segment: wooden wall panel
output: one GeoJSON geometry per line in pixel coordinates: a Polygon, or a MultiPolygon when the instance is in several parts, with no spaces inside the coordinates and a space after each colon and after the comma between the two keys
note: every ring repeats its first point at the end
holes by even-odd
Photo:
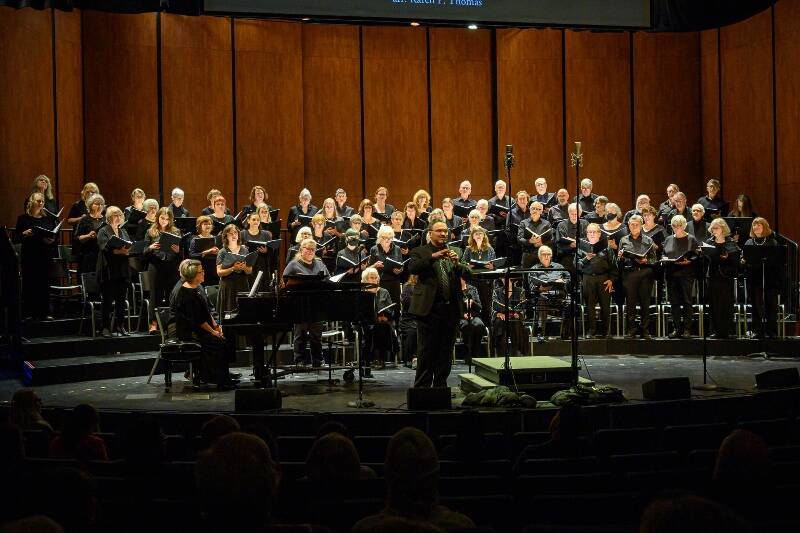
{"type": "Polygon", "coordinates": [[[86,10],[83,14],[83,58],[85,101],[85,139],[86,162],[85,175],[89,180],[97,182],[108,205],[130,206],[130,191],[136,187],[142,188],[148,196],[158,198],[158,151],[156,14],[124,15],[86,10]]]}
{"type": "Polygon", "coordinates": [[[513,144],[517,163],[512,172],[512,185],[515,192],[525,188],[531,194],[535,189],[533,183],[538,176],[547,176],[550,189],[562,188],[564,181],[563,156],[566,150],[563,141],[562,35],[561,30],[519,29],[497,29],[498,168],[504,169],[505,144],[513,144]]]}
{"type": "Polygon", "coordinates": [[[190,17],[163,14],[161,27],[162,55],[163,145],[164,197],[166,202],[172,187],[179,186],[186,192],[188,209],[195,214],[207,205],[206,194],[211,187],[221,190],[231,212],[236,209],[233,186],[232,96],[231,47],[231,23],[229,19],[212,17],[190,17]]]}
{"type": "Polygon", "coordinates": [[[428,189],[429,163],[428,128],[428,95],[426,65],[427,56],[425,30],[421,28],[403,27],[363,27],[364,92],[364,129],[366,184],[366,195],[371,198],[379,185],[389,188],[389,203],[400,209],[420,189],[428,189]]]}
{"type": "Polygon", "coordinates": [[[492,139],[491,36],[490,31],[444,28],[430,28],[430,55],[432,134],[433,190],[434,202],[438,203],[442,197],[457,195],[460,181],[470,178],[473,188],[473,197],[492,197],[492,165],[493,152],[492,139]]]}
{"type": "MultiPolygon", "coordinates": [[[[708,30],[700,33],[701,59],[701,98],[702,150],[703,174],[704,178],[719,177],[722,171],[721,165],[720,142],[720,117],[719,84],[718,53],[718,30],[708,30]]],[[[703,188],[700,192],[705,192],[703,188]]]]}
{"type": "MultiPolygon", "coordinates": [[[[357,26],[339,25],[304,25],[302,30],[303,78],[303,122],[305,165],[305,186],[309,188],[313,197],[312,202],[319,207],[324,199],[333,195],[338,187],[344,187],[351,200],[351,205],[362,197],[361,103],[360,88],[360,55],[359,30],[357,26]]],[[[294,198],[295,203],[301,184],[297,183],[294,198]]]]}
{"type": "MultiPolygon", "coordinates": [[[[566,92],[567,148],[571,153],[574,141],[580,141],[585,155],[584,166],[581,170],[581,176],[593,178],[596,193],[606,195],[624,210],[629,209],[634,201],[631,180],[630,54],[629,35],[621,33],[599,33],[566,31],[566,92]]],[[[567,174],[570,193],[574,195],[575,183],[574,169],[569,167],[567,174]]]]}
{"type": "Polygon", "coordinates": [[[723,156],[723,192],[726,199],[733,201],[738,194],[748,193],[753,201],[754,209],[769,220],[774,220],[773,113],[772,96],[771,14],[768,10],[747,20],[721,29],[723,156]]]}
{"type": "Polygon", "coordinates": [[[239,19],[235,21],[237,138],[238,198],[240,206],[248,204],[250,191],[254,185],[263,185],[268,192],[270,204],[281,209],[281,216],[285,222],[288,208],[296,203],[298,184],[302,183],[304,170],[302,64],[301,24],[239,19]]]}
{"type": "Polygon", "coordinates": [[[634,33],[634,77],[635,195],[648,194],[654,204],[666,199],[666,188],[669,183],[677,183],[690,199],[698,198],[702,190],[702,147],[700,87],[700,47],[698,33],[634,33]]]}
{"type": "Polygon", "coordinates": [[[69,12],[56,10],[56,69],[57,81],[56,85],[57,107],[59,186],[60,205],[68,206],[79,198],[83,183],[84,172],[83,147],[83,100],[81,26],[81,14],[79,10],[69,12]]]}
{"type": "Polygon", "coordinates": [[[54,181],[53,88],[52,77],[51,11],[0,7],[0,77],[5,88],[0,99],[0,196],[11,201],[11,208],[2,210],[0,223],[13,225],[18,215],[23,212],[24,200],[29,193],[34,177],[40,174],[46,174],[54,181]]]}
{"type": "Polygon", "coordinates": [[[797,223],[797,209],[798,201],[795,193],[800,187],[800,130],[797,126],[797,121],[800,116],[800,0],[783,0],[775,5],[776,66],[777,114],[778,173],[776,186],[778,190],[778,230],[796,241],[800,240],[800,229],[797,223]]]}

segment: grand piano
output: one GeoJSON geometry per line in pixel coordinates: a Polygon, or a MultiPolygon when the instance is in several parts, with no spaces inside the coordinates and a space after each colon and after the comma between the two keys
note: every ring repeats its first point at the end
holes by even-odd
{"type": "MultiPolygon", "coordinates": [[[[232,338],[242,335],[248,336],[253,347],[254,378],[265,387],[277,386],[278,373],[277,356],[278,348],[295,324],[309,322],[330,321],[353,322],[374,322],[376,318],[375,302],[376,294],[363,290],[370,286],[355,282],[337,282],[309,276],[287,277],[285,287],[270,292],[240,293],[237,297],[237,311],[226,316],[222,322],[223,332],[232,338]],[[265,338],[268,334],[272,339],[271,361],[265,366],[265,338]]],[[[284,368],[286,373],[294,372],[294,367],[284,368]]]]}

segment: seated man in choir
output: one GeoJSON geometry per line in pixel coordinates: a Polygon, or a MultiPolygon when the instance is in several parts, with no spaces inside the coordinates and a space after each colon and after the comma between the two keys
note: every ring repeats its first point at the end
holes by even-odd
{"type": "Polygon", "coordinates": [[[688,233],[692,235],[698,242],[704,242],[710,235],[708,228],[708,223],[705,219],[705,208],[700,203],[691,206],[691,217],[689,218],[684,217],[688,221],[686,229],[688,233]]]}
{"type": "Polygon", "coordinates": [[[544,209],[544,215],[547,216],[549,211],[549,204],[554,196],[554,193],[547,191],[548,186],[546,177],[537,177],[534,183],[536,194],[531,197],[531,201],[537,201],[541,203],[544,209]]]}
{"type": "Polygon", "coordinates": [[[528,268],[537,262],[538,257],[537,252],[542,245],[549,245],[552,241],[554,237],[554,232],[552,227],[548,221],[543,218],[543,205],[538,201],[534,201],[530,206],[530,217],[520,222],[517,237],[517,242],[522,246],[522,268],[528,268]]]}
{"type": "Polygon", "coordinates": [[[548,220],[552,226],[556,226],[560,221],[568,218],[569,194],[567,190],[562,188],[556,194],[557,203],[548,210],[548,220]]]}
{"type": "Polygon", "coordinates": [[[631,216],[636,215],[642,216],[643,210],[646,206],[650,206],[650,198],[647,194],[642,194],[637,197],[636,203],[636,207],[626,212],[623,218],[623,222],[626,226],[631,216]]]}
{"type": "MultiPolygon", "coordinates": [[[[380,286],[380,275],[374,267],[368,267],[361,273],[361,282],[370,286],[366,291],[376,293],[375,304],[375,309],[377,316],[376,323],[364,324],[364,354],[363,361],[366,368],[384,369],[386,363],[391,357],[393,350],[393,321],[396,315],[394,303],[388,291],[380,286]]],[[[366,377],[370,377],[371,373],[367,372],[366,377]]]]}
{"type": "Polygon", "coordinates": [[[480,199],[476,204],[476,209],[480,214],[480,226],[489,231],[493,231],[495,228],[495,220],[491,217],[487,216],[488,214],[489,205],[488,201],[484,199],[480,199]]]}
{"type": "Polygon", "coordinates": [[[580,207],[574,203],[569,205],[568,210],[568,219],[560,221],[556,228],[555,235],[553,239],[558,249],[558,262],[568,269],[573,276],[575,275],[575,257],[577,250],[577,244],[580,239],[585,239],[588,224],[586,220],[580,218],[580,207]]]}
{"type": "Polygon", "coordinates": [[[580,196],[577,200],[573,198],[573,202],[577,201],[583,213],[588,213],[592,212],[595,206],[595,201],[599,195],[592,193],[593,185],[593,181],[589,178],[583,178],[580,183],[580,196]]]}
{"type": "Polygon", "coordinates": [[[673,330],[669,333],[668,338],[687,338],[691,337],[692,312],[692,290],[699,273],[695,263],[696,251],[700,245],[699,241],[686,231],[687,227],[687,220],[681,215],[676,215],[671,219],[672,233],[664,242],[665,274],[667,281],[673,330]]]}
{"type": "Polygon", "coordinates": [[[460,321],[459,328],[462,340],[466,350],[466,362],[468,362],[474,357],[483,357],[487,356],[482,344],[482,339],[486,332],[486,327],[481,317],[483,309],[479,292],[475,286],[467,283],[464,279],[461,279],[462,292],[464,296],[464,315],[460,321]]]}
{"type": "Polygon", "coordinates": [[[171,198],[172,202],[169,206],[173,214],[173,218],[190,217],[190,212],[184,205],[185,194],[183,190],[176,187],[171,192],[171,198]]]}
{"type": "MultiPolygon", "coordinates": [[[[302,283],[302,277],[309,276],[321,279],[326,279],[330,277],[329,272],[325,265],[316,255],[317,245],[313,238],[304,238],[300,243],[298,251],[292,260],[288,261],[283,273],[287,286],[291,286],[295,283],[302,283]]],[[[294,362],[301,365],[309,362],[305,353],[306,343],[310,344],[312,362],[315,366],[322,361],[322,340],[323,322],[309,322],[305,323],[299,323],[294,326],[293,336],[294,340],[294,362]]]]}
{"type": "Polygon", "coordinates": [[[336,203],[336,211],[339,217],[351,217],[355,212],[354,208],[347,204],[347,195],[346,191],[342,188],[338,188],[335,193],[334,199],[336,203]]]}
{"type": "Polygon", "coordinates": [[[474,208],[477,202],[469,197],[471,196],[472,188],[470,181],[465,180],[461,182],[459,189],[459,196],[452,203],[456,206],[466,209],[470,210],[474,208]]]}
{"type": "Polygon", "coordinates": [[[181,263],[180,275],[183,282],[171,303],[171,309],[175,320],[177,339],[200,344],[202,353],[200,375],[203,382],[216,383],[220,391],[232,388],[236,383],[228,370],[228,347],[222,329],[211,314],[209,303],[201,286],[204,280],[204,268],[199,260],[189,259],[181,263]]]}
{"type": "Polygon", "coordinates": [[[553,250],[547,246],[541,246],[538,251],[539,262],[532,267],[534,271],[528,277],[528,291],[532,299],[535,310],[534,323],[534,333],[536,333],[537,319],[541,326],[541,330],[537,334],[540,340],[547,334],[547,315],[554,315],[562,316],[560,334],[562,339],[567,339],[571,337],[572,330],[571,307],[567,289],[571,279],[570,273],[560,264],[552,261],[553,257],[553,250]]]}

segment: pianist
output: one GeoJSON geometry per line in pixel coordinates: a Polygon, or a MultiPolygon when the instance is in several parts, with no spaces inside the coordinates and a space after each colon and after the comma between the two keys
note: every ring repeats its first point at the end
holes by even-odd
{"type": "MultiPolygon", "coordinates": [[[[331,275],[322,260],[316,257],[316,242],[311,238],[306,238],[300,242],[299,249],[294,259],[288,262],[283,273],[284,278],[299,276],[313,276],[322,279],[326,279],[331,275]]],[[[305,352],[306,341],[310,342],[312,358],[315,363],[322,360],[322,338],[323,322],[308,322],[304,323],[297,323],[294,327],[293,335],[294,341],[294,363],[299,364],[307,363],[305,352]]],[[[287,281],[287,286],[291,286],[301,282],[295,278],[287,281]]]]}

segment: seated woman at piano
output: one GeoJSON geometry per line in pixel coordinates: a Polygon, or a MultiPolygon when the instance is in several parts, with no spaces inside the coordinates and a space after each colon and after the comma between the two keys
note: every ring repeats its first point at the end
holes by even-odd
{"type": "Polygon", "coordinates": [[[180,275],[183,282],[172,300],[171,307],[175,322],[177,338],[182,341],[197,342],[201,347],[201,364],[198,372],[202,381],[210,383],[216,383],[218,388],[224,390],[232,388],[235,382],[231,380],[227,360],[227,345],[221,328],[211,315],[209,303],[201,286],[204,281],[204,269],[201,261],[189,259],[181,263],[180,275]]]}
{"type": "Polygon", "coordinates": [[[167,233],[179,236],[179,231],[174,225],[173,211],[168,206],[158,209],[156,221],[146,232],[144,254],[148,261],[148,268],[147,275],[150,281],[149,316],[150,321],[149,334],[158,334],[158,328],[155,318],[156,308],[166,306],[169,295],[179,276],[178,269],[180,248],[178,244],[163,245],[161,241],[163,233],[167,233]]]}
{"type": "Polygon", "coordinates": [[[285,260],[285,264],[287,265],[296,258],[297,254],[300,249],[300,243],[307,239],[313,239],[313,235],[312,231],[310,227],[304,226],[299,229],[294,239],[295,244],[291,246],[287,252],[285,260]]]}
{"type": "Polygon", "coordinates": [[[52,217],[45,214],[45,195],[40,192],[35,192],[30,195],[25,213],[18,217],[15,228],[14,242],[21,245],[20,256],[20,269],[22,286],[23,316],[39,320],[50,319],[49,278],[52,259],[57,253],[56,243],[58,235],[33,229],[40,228],[51,231],[56,227],[57,221],[52,217]]]}
{"type": "Polygon", "coordinates": [[[219,281],[219,277],[216,273],[216,258],[219,251],[216,240],[212,234],[213,224],[209,216],[204,215],[197,218],[196,223],[196,234],[191,238],[189,246],[188,255],[190,259],[199,260],[202,264],[204,272],[204,286],[209,286],[218,285],[219,281]]]}
{"type": "Polygon", "coordinates": [[[400,297],[402,276],[403,274],[403,257],[400,247],[393,243],[394,236],[394,232],[390,226],[382,226],[378,232],[378,237],[377,242],[372,248],[370,252],[370,265],[378,270],[381,278],[380,285],[389,291],[393,301],[399,301],[400,297]]]}
{"type": "Polygon", "coordinates": [[[266,245],[261,243],[265,243],[273,239],[269,231],[261,229],[261,220],[259,214],[253,210],[248,216],[245,224],[245,228],[241,233],[241,240],[243,244],[247,245],[249,250],[257,250],[259,254],[251,273],[249,281],[252,285],[259,271],[264,272],[264,276],[269,277],[270,273],[269,256],[269,251],[266,245]],[[250,242],[257,242],[259,245],[251,245],[250,242]]]}
{"type": "Polygon", "coordinates": [[[237,293],[248,291],[249,287],[249,276],[252,272],[252,266],[248,266],[244,260],[231,256],[235,254],[239,256],[246,256],[249,252],[248,247],[241,243],[239,229],[233,224],[228,224],[221,232],[222,249],[217,253],[216,270],[220,279],[217,308],[220,317],[236,308],[237,302],[237,293]]]}
{"type": "MultiPolygon", "coordinates": [[[[313,276],[322,279],[326,279],[331,276],[325,265],[316,255],[317,243],[311,237],[303,239],[300,243],[294,258],[288,262],[282,274],[288,288],[302,283],[301,276],[313,276]]],[[[316,363],[322,361],[322,340],[323,322],[307,322],[295,324],[293,332],[294,344],[294,364],[306,364],[308,360],[305,354],[306,344],[310,344],[312,363],[316,363]]]]}
{"type": "Polygon", "coordinates": [[[374,267],[369,267],[361,273],[361,283],[373,285],[366,290],[376,294],[375,309],[377,317],[375,323],[364,325],[364,356],[363,360],[366,368],[366,377],[370,377],[370,368],[383,369],[390,358],[393,350],[393,336],[392,323],[395,316],[395,307],[388,291],[384,288],[379,286],[380,276],[374,267]]]}

